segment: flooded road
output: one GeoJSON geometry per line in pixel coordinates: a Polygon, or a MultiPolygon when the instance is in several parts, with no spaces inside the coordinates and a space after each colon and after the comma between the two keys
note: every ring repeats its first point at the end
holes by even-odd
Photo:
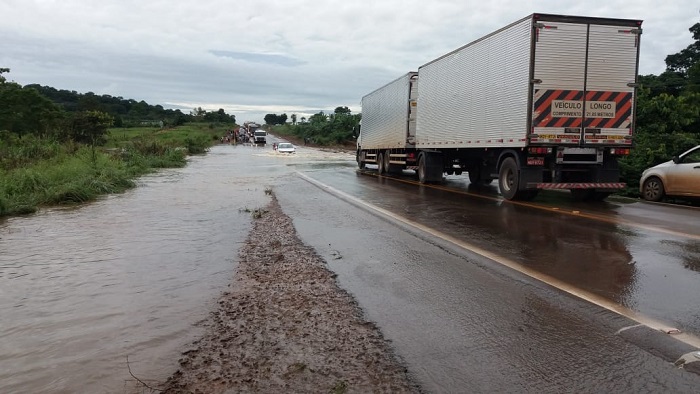
{"type": "Polygon", "coordinates": [[[294,171],[293,162],[303,161],[311,165],[321,165],[333,157],[301,152],[294,158],[271,154],[271,149],[225,145],[215,147],[205,156],[191,158],[187,168],[163,171],[140,179],[136,189],[79,207],[48,209],[32,216],[11,218],[0,224],[0,393],[39,392],[66,393],[125,392],[134,381],[129,374],[126,358],[133,373],[142,379],[164,379],[176,369],[180,352],[200,333],[196,324],[207,316],[216,299],[229,283],[237,264],[237,250],[249,231],[252,210],[265,206],[269,200],[265,190],[276,178],[294,171]]]}
{"type": "Polygon", "coordinates": [[[506,203],[491,189],[472,191],[463,180],[449,178],[444,189],[358,174],[351,154],[325,153],[300,147],[296,155],[284,156],[263,148],[217,145],[205,156],[192,158],[187,168],[163,171],[140,179],[138,188],[79,207],[42,210],[39,214],[0,221],[0,393],[129,392],[135,382],[128,371],[147,381],[162,381],[176,369],[179,355],[201,333],[200,323],[229,283],[237,265],[237,251],[250,229],[251,211],[267,204],[266,190],[272,189],[304,240],[318,252],[338,275],[339,283],[355,296],[370,320],[376,321],[423,387],[430,392],[495,391],[547,392],[642,391],[692,392],[700,383],[700,377],[671,366],[676,359],[661,357],[644,347],[659,343],[629,328],[633,322],[585,303],[441,241],[415,235],[419,232],[353,206],[304,180],[300,173],[387,211],[498,254],[631,309],[664,320],[685,331],[700,334],[700,286],[700,210],[615,202],[586,206],[546,198],[536,205],[506,203]]]}

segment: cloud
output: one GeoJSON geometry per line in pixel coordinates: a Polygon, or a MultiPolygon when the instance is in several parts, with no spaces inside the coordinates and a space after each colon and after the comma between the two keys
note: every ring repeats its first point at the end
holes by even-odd
{"type": "Polygon", "coordinates": [[[291,67],[305,64],[301,61],[284,55],[278,54],[252,53],[217,50],[210,50],[211,53],[217,56],[225,57],[252,62],[278,65],[291,67]]]}
{"type": "Polygon", "coordinates": [[[644,19],[640,63],[640,74],[660,74],[664,69],[665,56],[679,51],[693,42],[688,29],[697,22],[698,8],[694,1],[680,0],[670,3],[664,0],[589,0],[585,2],[567,2],[548,0],[520,0],[468,1],[437,0],[430,2],[411,0],[358,1],[260,0],[177,2],[161,0],[105,0],[98,2],[83,0],[4,0],[0,23],[0,67],[11,67],[9,78],[23,84],[37,83],[63,89],[114,95],[164,105],[192,105],[210,109],[241,111],[259,121],[271,110],[315,113],[316,108],[331,111],[338,106],[346,106],[358,112],[361,96],[442,55],[535,12],[634,19],[644,19]]]}

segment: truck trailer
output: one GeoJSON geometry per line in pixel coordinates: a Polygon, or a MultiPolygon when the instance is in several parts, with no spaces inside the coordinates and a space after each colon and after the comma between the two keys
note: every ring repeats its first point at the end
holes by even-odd
{"type": "Polygon", "coordinates": [[[471,184],[489,184],[497,178],[501,195],[508,200],[531,200],[543,189],[569,189],[576,200],[601,200],[626,185],[620,181],[618,159],[630,153],[633,143],[639,52],[642,20],[636,20],[543,14],[532,14],[434,60],[362,97],[362,122],[357,144],[357,163],[362,170],[367,163],[376,164],[380,174],[401,172],[405,169],[414,170],[420,183],[441,182],[444,175],[459,175],[467,171],[471,184]]]}

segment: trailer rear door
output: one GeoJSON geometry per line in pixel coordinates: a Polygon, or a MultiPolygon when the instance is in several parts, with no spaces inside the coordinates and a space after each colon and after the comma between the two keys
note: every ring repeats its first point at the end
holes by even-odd
{"type": "Polygon", "coordinates": [[[566,144],[581,146],[611,145],[618,146],[631,145],[631,136],[633,131],[635,82],[637,74],[640,22],[632,21],[604,20],[590,18],[580,21],[534,21],[535,36],[533,70],[533,105],[531,142],[566,144]]]}

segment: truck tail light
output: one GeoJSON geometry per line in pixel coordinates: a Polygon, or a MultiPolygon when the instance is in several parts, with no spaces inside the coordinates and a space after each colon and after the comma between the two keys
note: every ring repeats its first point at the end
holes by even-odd
{"type": "Polygon", "coordinates": [[[552,148],[550,147],[530,147],[528,150],[530,154],[543,155],[544,155],[548,154],[552,152],[552,148]]]}
{"type": "Polygon", "coordinates": [[[611,148],[609,152],[613,155],[629,155],[630,153],[630,148],[611,148]]]}

